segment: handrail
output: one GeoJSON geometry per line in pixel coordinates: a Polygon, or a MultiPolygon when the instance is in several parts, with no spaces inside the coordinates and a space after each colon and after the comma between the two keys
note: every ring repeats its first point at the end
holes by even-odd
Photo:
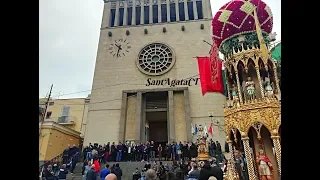
{"type": "Polygon", "coordinates": [[[43,168],[46,163],[51,163],[55,161],[57,159],[58,159],[58,163],[61,163],[62,162],[63,152],[62,153],[58,155],[50,160],[43,162],[45,163],[39,166],[39,170],[40,176],[42,176],[42,172],[41,174],[43,168]]]}

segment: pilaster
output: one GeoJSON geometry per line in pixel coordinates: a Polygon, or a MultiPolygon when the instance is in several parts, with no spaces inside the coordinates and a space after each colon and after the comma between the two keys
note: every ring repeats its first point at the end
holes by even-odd
{"type": "Polygon", "coordinates": [[[127,104],[127,93],[122,93],[122,100],[121,107],[120,122],[119,137],[119,141],[124,142],[125,140],[125,136],[126,120],[127,104]]]}
{"type": "Polygon", "coordinates": [[[185,118],[186,124],[187,136],[187,140],[188,142],[192,142],[191,127],[191,122],[190,107],[189,96],[189,92],[188,90],[184,90],[184,94],[185,110],[185,118]]]}

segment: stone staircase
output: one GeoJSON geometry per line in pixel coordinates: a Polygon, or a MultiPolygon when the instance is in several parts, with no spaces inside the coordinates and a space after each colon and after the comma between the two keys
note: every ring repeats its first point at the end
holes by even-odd
{"type": "MultiPolygon", "coordinates": [[[[139,168],[140,172],[141,171],[146,163],[147,162],[119,162],[119,165],[122,170],[123,173],[122,180],[130,180],[132,179],[132,175],[135,171],[136,168],[139,168]]],[[[82,180],[82,176],[81,174],[83,163],[84,162],[80,162],[76,165],[73,176],[72,177],[71,173],[68,173],[67,178],[67,180],[82,180]]],[[[163,161],[163,164],[171,164],[172,166],[172,161],[163,161]]],[[[111,162],[107,164],[111,165],[109,166],[111,167],[116,162],[111,162]]],[[[105,168],[105,164],[101,164],[101,169],[105,168]]],[[[98,180],[100,180],[100,176],[99,175],[98,180]]]]}

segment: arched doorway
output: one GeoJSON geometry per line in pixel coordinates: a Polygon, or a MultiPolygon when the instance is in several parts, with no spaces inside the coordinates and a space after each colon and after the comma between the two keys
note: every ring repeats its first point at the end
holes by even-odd
{"type": "Polygon", "coordinates": [[[273,180],[275,180],[279,179],[278,168],[277,161],[276,160],[273,142],[271,138],[271,134],[268,129],[264,126],[260,124],[260,129],[256,130],[257,127],[250,127],[248,134],[250,147],[252,148],[253,160],[254,168],[257,176],[259,176],[258,167],[258,163],[257,165],[256,160],[260,150],[261,149],[263,150],[265,154],[270,160],[273,166],[273,180]],[[260,130],[260,134],[261,138],[259,140],[257,131],[259,132],[260,130]]]}
{"type": "Polygon", "coordinates": [[[235,150],[239,150],[240,152],[244,152],[244,150],[243,143],[241,139],[241,135],[238,129],[234,128],[232,129],[230,134],[231,134],[230,138],[233,144],[233,146],[235,150]]]}

